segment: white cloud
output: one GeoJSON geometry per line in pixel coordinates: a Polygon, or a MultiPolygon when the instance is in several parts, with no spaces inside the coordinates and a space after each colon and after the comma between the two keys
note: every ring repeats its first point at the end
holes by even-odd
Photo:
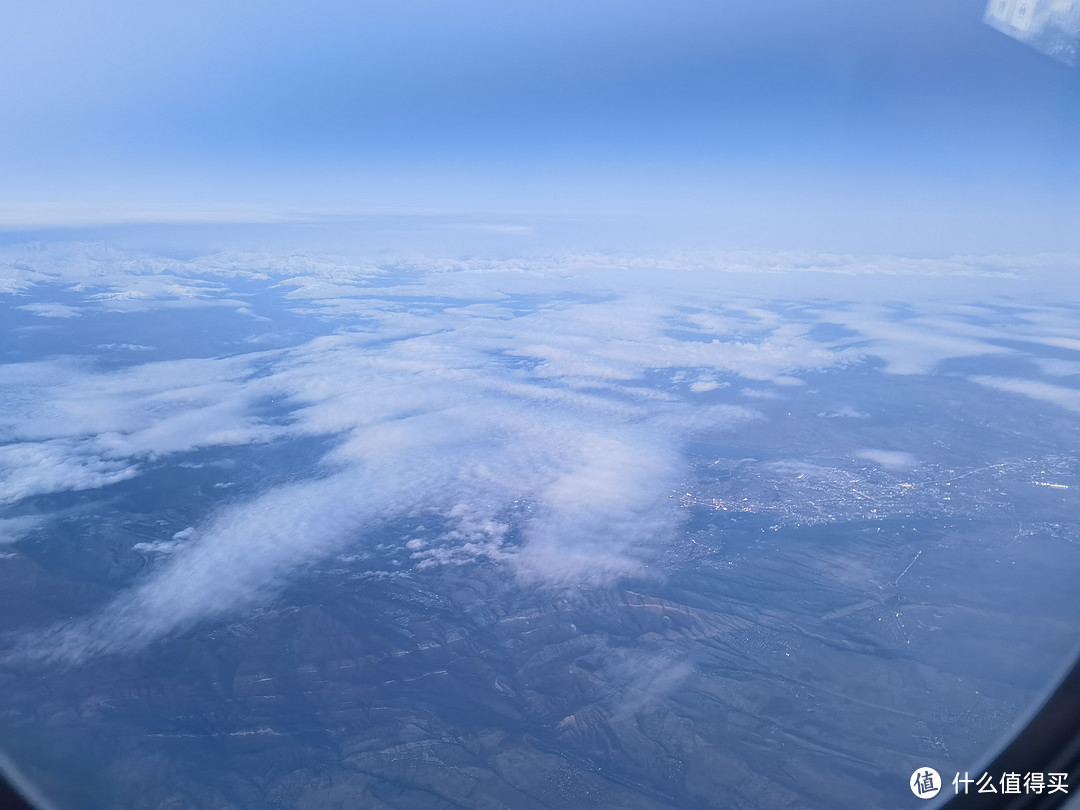
{"type": "Polygon", "coordinates": [[[268,440],[281,432],[246,413],[253,400],[262,394],[258,379],[253,378],[252,365],[260,355],[239,358],[173,361],[143,364],[113,372],[97,372],[81,361],[66,359],[0,366],[0,390],[4,395],[6,408],[0,414],[0,436],[21,441],[48,440],[62,437],[81,444],[81,452],[99,454],[109,459],[175,452],[208,446],[268,440]]]}
{"type": "Polygon", "coordinates": [[[864,412],[858,410],[849,405],[844,405],[838,409],[830,411],[825,411],[818,413],[818,416],[824,418],[842,418],[867,419],[871,416],[864,412]]]}
{"type": "Polygon", "coordinates": [[[971,378],[976,383],[1002,391],[1021,395],[1053,404],[1068,410],[1080,412],[1080,390],[1074,389],[1033,380],[987,376],[975,376],[971,378]]]}
{"type": "MultiPolygon", "coordinates": [[[[892,373],[928,373],[943,359],[1001,352],[980,328],[955,319],[980,317],[975,310],[948,316],[927,310],[917,317],[874,304],[789,311],[769,300],[792,278],[839,278],[841,291],[852,277],[1004,277],[1003,263],[747,253],[643,258],[584,256],[519,262],[433,261],[406,268],[340,260],[222,254],[185,261],[114,255],[97,248],[32,256],[8,275],[22,288],[78,279],[88,307],[250,306],[233,295],[224,279],[274,280],[295,314],[330,319],[324,335],[292,347],[230,356],[147,363],[111,371],[68,358],[0,366],[0,491],[9,502],[42,493],[109,485],[138,474],[148,460],[203,448],[308,436],[330,437],[332,447],[308,479],[270,488],[164,540],[136,543],[136,550],[163,556],[151,572],[99,613],[53,631],[41,644],[69,657],[132,646],[255,605],[308,565],[328,555],[346,553],[393,520],[422,514],[446,525],[440,534],[407,540],[401,558],[421,567],[491,560],[531,583],[561,590],[647,572],[662,542],[680,527],[681,513],[670,495],[688,471],[682,445],[699,434],[732,430],[762,414],[730,404],[721,377],[786,386],[785,397],[797,399],[802,378],[880,357],[892,373]],[[832,341],[815,338],[815,325],[842,324],[856,336],[832,341]],[[511,522],[527,504],[519,545],[506,543],[511,522]]],[[[917,463],[908,452],[866,449],[859,456],[890,470],[917,463]]],[[[1071,389],[975,379],[982,384],[1060,400],[1071,389]]],[[[1017,322],[1016,333],[1064,340],[1061,322],[1017,322]]],[[[761,399],[781,396],[770,387],[738,391],[761,399]]],[[[866,418],[851,407],[832,415],[866,418]]]]}
{"type": "Polygon", "coordinates": [[[1045,374],[1059,377],[1080,375],[1080,360],[1067,360],[1055,358],[1038,358],[1036,361],[1039,367],[1045,374]]]}
{"type": "Polygon", "coordinates": [[[15,543],[45,523],[43,518],[36,516],[17,516],[19,517],[0,518],[0,546],[15,543]]]}
{"type": "MultiPolygon", "coordinates": [[[[668,496],[682,468],[677,451],[685,435],[703,424],[711,431],[732,427],[755,415],[745,409],[721,406],[700,410],[672,403],[656,411],[589,395],[548,398],[549,388],[520,373],[516,387],[507,387],[505,367],[485,353],[476,354],[450,342],[438,347],[425,340],[405,339],[394,346],[369,348],[365,336],[337,335],[273,355],[273,365],[263,377],[241,374],[234,359],[137,367],[122,374],[72,383],[92,400],[79,422],[64,425],[67,432],[114,427],[110,398],[125,390],[139,395],[117,405],[146,420],[146,402],[163,406],[157,420],[126,434],[101,433],[91,440],[116,455],[172,451],[208,434],[201,422],[244,424],[243,409],[202,406],[204,398],[241,403],[271,391],[294,404],[292,434],[340,434],[319,478],[270,490],[198,527],[198,534],[180,546],[158,541],[138,550],[169,555],[155,573],[99,615],[60,632],[47,643],[70,656],[140,643],[206,619],[234,612],[273,591],[298,567],[356,543],[387,520],[420,511],[437,513],[456,526],[427,547],[411,549],[417,564],[456,564],[480,557],[498,561],[535,584],[558,588],[640,572],[663,538],[678,526],[678,515],[668,496]],[[519,549],[503,548],[506,523],[496,515],[523,500],[536,504],[519,549]],[[97,389],[110,405],[93,406],[91,391],[97,389]],[[193,410],[171,411],[177,401],[193,410]],[[171,379],[171,390],[156,383],[171,379]]],[[[41,420],[23,429],[43,433],[47,422],[41,420]]],[[[53,401],[66,402],[72,394],[61,387],[53,401]]]]}
{"type": "Polygon", "coordinates": [[[777,391],[770,389],[744,388],[740,392],[741,395],[754,399],[769,400],[778,400],[784,397],[777,391]]]}
{"type": "Polygon", "coordinates": [[[305,217],[294,212],[267,206],[202,205],[198,206],[170,205],[149,206],[145,205],[100,204],[88,205],[22,202],[0,204],[0,230],[19,230],[141,223],[270,223],[294,221],[305,217]]]}
{"type": "MultiPolygon", "coordinates": [[[[606,646],[602,649],[603,675],[605,682],[617,691],[609,697],[613,720],[636,722],[635,715],[643,709],[655,707],[694,672],[690,665],[663,651],[654,651],[643,647],[623,648],[606,646]]],[[[636,595],[630,595],[629,600],[635,600],[636,595]]]]}
{"type": "Polygon", "coordinates": [[[460,503],[450,509],[447,518],[452,527],[431,544],[418,539],[409,540],[405,547],[412,552],[410,557],[418,562],[418,568],[424,568],[439,565],[462,565],[479,560],[505,561],[511,556],[503,546],[510,525],[492,516],[489,511],[470,503],[460,503]]]}
{"type": "Polygon", "coordinates": [[[53,302],[37,302],[19,306],[18,309],[25,310],[42,317],[55,318],[68,318],[77,317],[81,314],[78,309],[64,304],[53,302]]]}
{"type": "Polygon", "coordinates": [[[145,553],[156,554],[171,554],[178,548],[179,544],[174,541],[153,541],[151,542],[143,542],[137,543],[132,546],[132,550],[145,553]]]}
{"type": "Polygon", "coordinates": [[[94,489],[128,479],[138,474],[137,466],[128,462],[105,459],[88,451],[77,443],[60,440],[40,442],[0,445],[0,503],[12,503],[32,496],[70,490],[94,489]]]}
{"type": "Polygon", "coordinates": [[[144,351],[150,351],[155,347],[140,344],[128,343],[109,343],[107,344],[98,344],[96,348],[104,350],[144,351]]]}
{"type": "Polygon", "coordinates": [[[817,313],[822,319],[839,324],[859,334],[866,342],[859,346],[865,354],[884,360],[886,373],[904,375],[932,373],[941,362],[950,359],[995,354],[1010,354],[1012,350],[990,343],[989,338],[1001,338],[1001,332],[974,329],[952,322],[950,326],[930,319],[903,317],[892,308],[871,307],[848,310],[824,310],[817,313]]]}
{"type": "Polygon", "coordinates": [[[909,452],[877,449],[865,449],[856,453],[857,457],[868,460],[881,467],[892,470],[900,470],[912,468],[918,463],[916,457],[909,452]]]}
{"type": "Polygon", "coordinates": [[[689,386],[691,392],[698,393],[702,393],[716,390],[722,387],[729,387],[730,383],[725,382],[721,383],[713,379],[703,378],[696,381],[689,386]]]}

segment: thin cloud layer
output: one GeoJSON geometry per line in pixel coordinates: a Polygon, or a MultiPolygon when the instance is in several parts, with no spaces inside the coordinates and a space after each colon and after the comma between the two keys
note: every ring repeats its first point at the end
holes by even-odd
{"type": "Polygon", "coordinates": [[[77,308],[54,302],[39,302],[20,306],[18,309],[30,312],[41,317],[52,318],[69,318],[76,317],[80,314],[77,308]]]}
{"type": "MultiPolygon", "coordinates": [[[[229,355],[142,363],[143,345],[120,369],[65,357],[0,366],[0,502],[26,507],[37,495],[118,485],[179,454],[315,437],[328,444],[320,463],[299,478],[231,503],[184,532],[138,543],[135,550],[156,560],[153,569],[98,612],[47,632],[38,648],[68,658],[133,648],[207,621],[221,621],[269,598],[309,565],[372,542],[378,532],[405,519],[434,520],[440,532],[409,539],[401,555],[419,568],[490,560],[535,586],[557,589],[607,585],[625,576],[646,574],[663,546],[683,525],[675,494],[690,470],[684,446],[703,437],[733,436],[741,427],[766,418],[757,408],[780,408],[804,388],[804,378],[878,360],[889,374],[928,374],[946,359],[1018,354],[1017,341],[1065,350],[1070,336],[1058,310],[1046,304],[1028,308],[1039,315],[1011,320],[1005,336],[982,325],[986,310],[964,305],[927,306],[921,311],[838,299],[814,307],[777,296],[777,279],[869,276],[1009,279],[1024,263],[995,259],[918,260],[749,253],[623,259],[595,255],[515,262],[425,260],[412,265],[224,254],[184,261],[121,255],[99,248],[27,254],[8,268],[19,306],[35,306],[20,299],[78,279],[83,319],[156,307],[230,306],[251,324],[260,307],[237,298],[231,279],[257,284],[322,335],[261,352],[230,344],[229,355]]],[[[974,377],[975,383],[1080,409],[1071,388],[995,377],[974,377]]],[[[905,452],[866,449],[859,456],[889,470],[911,467],[916,457],[905,452]]],[[[822,415],[868,418],[862,411],[841,406],[822,415]]]]}
{"type": "Polygon", "coordinates": [[[1080,412],[1080,390],[1034,380],[986,376],[975,376],[971,379],[978,384],[999,390],[1047,402],[1073,412],[1080,412]]]}
{"type": "Polygon", "coordinates": [[[909,452],[877,449],[866,449],[858,452],[857,456],[889,470],[900,470],[912,468],[918,463],[915,456],[909,452]]]}
{"type": "Polygon", "coordinates": [[[33,516],[22,516],[20,517],[0,518],[0,546],[17,542],[43,524],[43,519],[33,516]]]}

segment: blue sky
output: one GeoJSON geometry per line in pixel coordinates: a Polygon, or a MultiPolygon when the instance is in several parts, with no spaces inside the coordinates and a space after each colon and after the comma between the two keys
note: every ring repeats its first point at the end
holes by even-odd
{"type": "Polygon", "coordinates": [[[982,0],[950,2],[656,2],[532,2],[260,3],[45,2],[13,7],[0,37],[0,103],[6,120],[0,136],[0,223],[7,226],[133,219],[260,219],[299,214],[616,215],[692,220],[730,246],[989,251],[1075,249],[1080,94],[1078,74],[982,24],[982,0]]]}

